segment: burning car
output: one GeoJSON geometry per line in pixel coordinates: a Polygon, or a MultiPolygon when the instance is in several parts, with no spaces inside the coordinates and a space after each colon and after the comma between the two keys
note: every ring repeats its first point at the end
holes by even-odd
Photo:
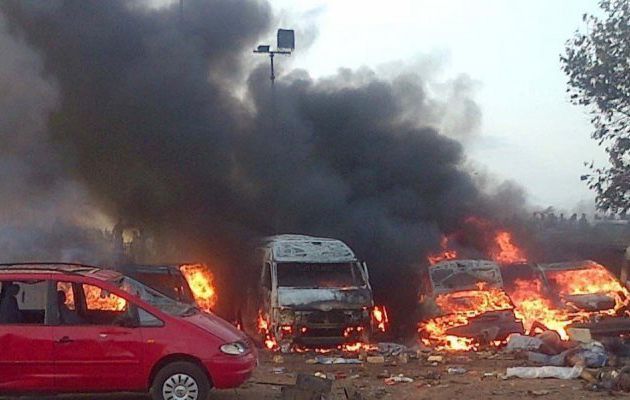
{"type": "Polygon", "coordinates": [[[496,262],[481,260],[458,260],[454,259],[440,262],[426,268],[422,277],[420,300],[421,321],[419,329],[421,339],[425,344],[435,346],[442,349],[461,350],[473,349],[483,345],[504,340],[510,333],[524,333],[523,322],[516,317],[513,302],[504,290],[500,267],[496,262]]]}
{"type": "Polygon", "coordinates": [[[543,284],[544,294],[551,302],[552,308],[557,310],[557,317],[562,319],[567,328],[572,327],[588,328],[594,336],[600,336],[624,334],[630,333],[630,318],[628,318],[628,304],[630,300],[628,291],[610,271],[602,265],[590,260],[583,261],[551,263],[545,264],[536,264],[532,266],[538,273],[543,284]]]}
{"type": "Polygon", "coordinates": [[[371,331],[373,310],[382,317],[382,309],[375,310],[366,263],[359,261],[354,253],[346,244],[339,240],[298,235],[280,235],[266,238],[259,249],[260,255],[260,267],[259,284],[255,295],[247,312],[249,320],[257,319],[256,330],[264,339],[265,347],[270,349],[279,348],[286,351],[295,346],[334,346],[366,340],[371,331]]]}
{"type": "Polygon", "coordinates": [[[217,295],[212,274],[207,265],[200,263],[190,263],[180,264],[165,264],[155,265],[127,264],[117,265],[114,269],[141,282],[146,285],[177,301],[187,304],[196,305],[204,311],[212,311],[217,301],[217,295]]]}
{"type": "Polygon", "coordinates": [[[181,271],[178,265],[151,265],[129,264],[124,264],[112,268],[148,286],[177,301],[188,304],[195,304],[195,300],[191,289],[187,281],[181,271]]]}

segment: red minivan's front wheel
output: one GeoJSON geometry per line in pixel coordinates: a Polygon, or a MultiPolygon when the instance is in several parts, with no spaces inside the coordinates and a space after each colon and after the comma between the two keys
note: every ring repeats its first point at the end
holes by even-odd
{"type": "Polygon", "coordinates": [[[151,386],[150,393],[153,400],[206,400],[209,394],[210,386],[209,380],[205,373],[199,367],[193,363],[187,362],[173,362],[163,367],[156,375],[151,386]]]}

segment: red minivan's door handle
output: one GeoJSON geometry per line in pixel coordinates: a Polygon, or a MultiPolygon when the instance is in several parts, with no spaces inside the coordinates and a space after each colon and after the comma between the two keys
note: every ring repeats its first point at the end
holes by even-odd
{"type": "Polygon", "coordinates": [[[62,336],[58,341],[58,343],[63,344],[74,342],[71,338],[67,336],[62,336]]]}
{"type": "Polygon", "coordinates": [[[111,331],[104,331],[99,333],[99,336],[104,337],[109,336],[113,336],[128,335],[131,333],[127,331],[123,331],[113,330],[111,331]]]}

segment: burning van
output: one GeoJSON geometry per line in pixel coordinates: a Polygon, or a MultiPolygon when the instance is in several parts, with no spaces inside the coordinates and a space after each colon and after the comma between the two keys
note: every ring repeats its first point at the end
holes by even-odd
{"type": "Polygon", "coordinates": [[[332,346],[358,342],[366,339],[371,331],[373,306],[373,298],[366,264],[359,261],[353,251],[344,243],[339,240],[298,235],[280,235],[266,238],[260,248],[260,269],[257,308],[257,329],[269,349],[279,348],[285,351],[295,346],[332,346]]]}
{"type": "Polygon", "coordinates": [[[435,346],[440,349],[465,350],[500,342],[512,333],[524,333],[523,322],[516,317],[512,301],[504,290],[500,267],[495,262],[483,260],[459,260],[455,259],[442,261],[426,268],[422,277],[420,303],[421,322],[419,326],[420,337],[425,344],[435,346]]]}

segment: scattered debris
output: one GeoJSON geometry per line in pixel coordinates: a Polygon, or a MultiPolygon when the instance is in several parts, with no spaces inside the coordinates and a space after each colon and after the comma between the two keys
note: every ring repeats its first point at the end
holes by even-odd
{"type": "Polygon", "coordinates": [[[584,379],[590,384],[589,389],[596,391],[601,390],[611,392],[619,391],[626,392],[630,392],[630,367],[626,366],[618,370],[597,371],[599,370],[589,371],[585,370],[581,376],[584,379]]]}
{"type": "Polygon", "coordinates": [[[566,330],[570,339],[576,341],[584,343],[588,343],[592,341],[593,339],[592,338],[590,329],[586,328],[569,328],[566,330]]]}
{"type": "Polygon", "coordinates": [[[551,355],[535,352],[529,351],[531,352],[527,352],[527,357],[530,362],[536,363],[541,365],[558,366],[565,366],[566,358],[566,352],[561,353],[556,355],[551,355]]]}
{"type": "Polygon", "coordinates": [[[276,368],[272,368],[272,370],[271,370],[273,374],[283,374],[287,372],[287,369],[283,367],[274,367],[276,368]]]}
{"type": "Polygon", "coordinates": [[[459,375],[464,374],[469,371],[468,370],[462,367],[450,367],[447,369],[447,373],[451,375],[459,375]]]}
{"type": "Polygon", "coordinates": [[[563,351],[558,354],[552,355],[536,352],[527,352],[528,360],[540,364],[554,366],[572,366],[579,365],[579,366],[596,368],[603,367],[608,362],[608,356],[604,346],[599,342],[593,341],[589,343],[583,343],[563,351]]]}
{"type": "Polygon", "coordinates": [[[546,378],[571,379],[575,379],[579,377],[583,371],[583,367],[579,366],[569,367],[543,366],[541,367],[517,367],[507,368],[506,375],[508,377],[515,377],[527,379],[546,378]]]}
{"type": "Polygon", "coordinates": [[[579,377],[591,384],[596,384],[598,381],[598,373],[587,369],[584,369],[579,377]]]}
{"type": "Polygon", "coordinates": [[[440,355],[432,355],[427,358],[427,361],[431,363],[432,362],[441,363],[444,361],[444,357],[440,355]]]}
{"type": "Polygon", "coordinates": [[[576,365],[597,368],[605,366],[608,360],[608,355],[604,346],[599,342],[593,341],[589,343],[584,343],[580,345],[573,350],[569,350],[569,354],[567,354],[567,363],[570,365],[576,365]]]}
{"type": "Polygon", "coordinates": [[[380,356],[368,356],[366,359],[367,362],[371,364],[382,364],[386,361],[385,360],[384,356],[380,356]]]}
{"type": "Polygon", "coordinates": [[[505,350],[508,351],[535,350],[539,349],[543,342],[540,338],[518,334],[513,334],[508,337],[507,342],[505,350]]]}
{"type": "Polygon", "coordinates": [[[407,347],[403,345],[395,343],[385,342],[381,342],[383,343],[378,343],[378,352],[385,356],[398,356],[408,351],[407,347]]]}
{"type": "Polygon", "coordinates": [[[553,330],[547,330],[535,336],[543,342],[538,349],[541,353],[551,355],[555,355],[561,353],[569,348],[573,347],[577,344],[572,342],[563,341],[560,335],[557,331],[553,330]]]}
{"type": "Polygon", "coordinates": [[[307,360],[307,363],[312,364],[321,364],[325,365],[342,364],[362,364],[362,361],[358,359],[338,357],[329,357],[319,356],[312,360],[314,361],[307,360]]]}
{"type": "Polygon", "coordinates": [[[385,379],[385,384],[389,385],[393,385],[399,383],[410,383],[414,382],[414,380],[401,374],[398,374],[400,375],[390,377],[385,379]]]}
{"type": "Polygon", "coordinates": [[[543,389],[541,390],[529,390],[526,392],[530,395],[535,396],[544,396],[552,393],[552,391],[543,389]]]}

